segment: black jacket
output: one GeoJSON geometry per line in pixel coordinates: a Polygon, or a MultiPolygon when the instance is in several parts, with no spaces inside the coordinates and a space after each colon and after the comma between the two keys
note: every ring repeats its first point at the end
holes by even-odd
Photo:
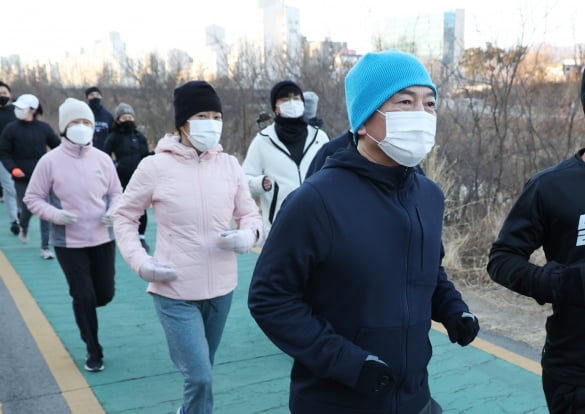
{"type": "Polygon", "coordinates": [[[95,130],[93,140],[93,146],[101,150],[104,150],[105,140],[109,133],[114,120],[112,115],[104,106],[100,104],[98,108],[94,110],[92,109],[95,119],[95,130]]]}
{"type": "Polygon", "coordinates": [[[25,173],[25,177],[20,179],[25,181],[29,180],[38,161],[47,151],[47,147],[54,148],[60,144],[60,139],[53,130],[48,123],[34,119],[30,122],[19,120],[14,121],[10,123],[5,127],[0,136],[0,160],[10,173],[14,168],[19,168],[25,173]]]}
{"type": "Polygon", "coordinates": [[[323,145],[315,155],[308,169],[306,174],[306,178],[307,178],[322,168],[328,156],[332,155],[334,153],[339,150],[346,148],[350,145],[353,138],[353,133],[347,131],[323,145]]]}
{"type": "Polygon", "coordinates": [[[139,163],[149,152],[147,140],[143,134],[136,130],[126,132],[118,131],[111,132],[106,138],[103,150],[110,156],[114,155],[116,168],[121,184],[125,188],[139,163]]]}
{"type": "Polygon", "coordinates": [[[558,270],[585,259],[585,194],[582,187],[585,182],[585,163],[581,158],[585,148],[574,156],[533,176],[526,184],[521,194],[509,213],[498,236],[491,249],[487,269],[490,276],[494,281],[520,294],[531,297],[541,304],[552,303],[553,314],[548,317],[546,325],[547,337],[542,356],[543,371],[562,382],[585,386],[585,305],[578,307],[564,303],[558,294],[558,270]],[[541,267],[529,262],[530,255],[542,245],[548,263],[541,267]]]}
{"type": "Polygon", "coordinates": [[[5,126],[9,123],[16,120],[17,119],[15,115],[14,110],[15,108],[13,104],[10,104],[4,107],[0,107],[0,134],[1,134],[5,126]]]}

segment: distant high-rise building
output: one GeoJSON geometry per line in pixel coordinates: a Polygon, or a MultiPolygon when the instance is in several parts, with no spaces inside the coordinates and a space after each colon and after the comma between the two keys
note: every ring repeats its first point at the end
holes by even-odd
{"type": "Polygon", "coordinates": [[[263,11],[264,41],[264,59],[267,64],[277,65],[280,63],[297,64],[301,55],[302,39],[300,28],[300,14],[298,8],[290,7],[285,5],[284,0],[259,0],[259,6],[263,11]]]}
{"type": "Polygon", "coordinates": [[[217,25],[213,25],[206,28],[206,40],[207,46],[211,49],[214,54],[214,62],[209,62],[214,68],[209,69],[215,72],[215,77],[224,77],[228,76],[228,62],[229,48],[226,42],[225,29],[222,27],[217,25]]]}
{"type": "Polygon", "coordinates": [[[381,41],[385,47],[393,47],[411,53],[424,60],[438,60],[447,65],[455,63],[460,59],[464,50],[464,9],[459,9],[410,17],[394,17],[386,20],[385,29],[381,41]]]}

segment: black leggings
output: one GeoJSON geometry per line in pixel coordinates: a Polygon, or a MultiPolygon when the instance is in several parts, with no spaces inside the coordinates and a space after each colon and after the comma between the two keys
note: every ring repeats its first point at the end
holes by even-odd
{"type": "Polygon", "coordinates": [[[98,339],[98,324],[96,308],[107,304],[113,299],[115,290],[115,270],[114,266],[115,260],[115,242],[112,241],[101,245],[83,248],[75,248],[55,247],[55,252],[60,265],[66,277],[69,287],[69,293],[72,298],[72,302],[75,319],[81,334],[81,339],[87,344],[87,352],[95,357],[103,357],[101,346],[98,339]]]}

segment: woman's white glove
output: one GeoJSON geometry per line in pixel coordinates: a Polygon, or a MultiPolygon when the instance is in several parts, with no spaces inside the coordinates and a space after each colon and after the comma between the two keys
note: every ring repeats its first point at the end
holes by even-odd
{"type": "Polygon", "coordinates": [[[112,209],[110,209],[102,216],[101,221],[105,226],[109,227],[113,226],[113,215],[115,211],[112,209]]]}
{"type": "Polygon", "coordinates": [[[142,264],[139,269],[139,276],[144,280],[150,282],[166,282],[171,281],[177,279],[177,275],[175,269],[167,265],[162,264],[157,261],[151,256],[147,261],[142,264]]]}
{"type": "Polygon", "coordinates": [[[68,211],[61,209],[56,212],[53,222],[54,223],[58,225],[66,225],[75,223],[77,220],[77,215],[68,211]]]}
{"type": "Polygon", "coordinates": [[[241,229],[239,230],[231,230],[220,233],[217,242],[217,246],[222,249],[232,251],[238,253],[245,253],[253,247],[256,241],[256,231],[252,229],[241,229]]]}

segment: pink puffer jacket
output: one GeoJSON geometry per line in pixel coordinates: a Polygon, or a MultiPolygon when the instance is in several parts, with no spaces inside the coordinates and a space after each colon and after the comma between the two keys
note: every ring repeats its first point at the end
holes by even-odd
{"type": "Polygon", "coordinates": [[[235,253],[220,249],[216,244],[220,233],[231,228],[250,228],[261,232],[262,222],[258,207],[250,195],[246,178],[236,158],[222,152],[221,145],[200,155],[192,148],[180,143],[178,136],[167,135],[159,141],[154,154],[143,159],[130,180],[114,218],[114,228],[118,247],[125,260],[136,273],[149,256],[141,246],[138,236],[138,219],[151,204],[157,224],[155,258],[158,262],[171,266],[177,271],[178,277],[175,281],[160,283],[149,283],[147,291],[174,299],[199,300],[222,296],[234,290],[237,284],[237,265],[235,253]]]}

